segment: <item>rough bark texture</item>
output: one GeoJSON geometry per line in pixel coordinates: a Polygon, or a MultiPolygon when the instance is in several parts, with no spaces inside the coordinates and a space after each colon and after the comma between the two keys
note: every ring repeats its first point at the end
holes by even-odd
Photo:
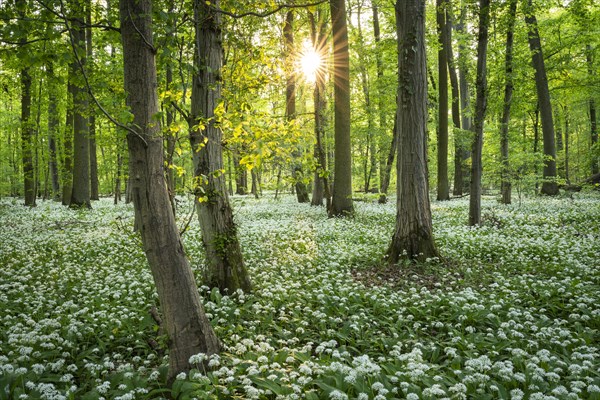
{"type": "Polygon", "coordinates": [[[398,71],[399,81],[397,101],[398,109],[396,117],[399,136],[397,170],[398,175],[397,194],[397,214],[395,231],[387,255],[389,264],[396,264],[399,260],[404,258],[421,260],[438,255],[433,238],[428,183],[426,137],[427,101],[426,57],[424,32],[425,26],[425,0],[396,0],[396,21],[398,36],[398,71]]]}
{"type": "Polygon", "coordinates": [[[481,203],[482,185],[481,186],[482,165],[483,129],[487,104],[487,69],[486,71],[489,19],[489,8],[490,0],[482,0],[480,4],[477,55],[476,102],[475,112],[474,131],[475,136],[472,145],[471,187],[470,192],[469,225],[473,226],[481,224],[481,203]]]}
{"type": "Polygon", "coordinates": [[[541,193],[547,195],[557,195],[558,191],[556,163],[555,135],[554,130],[552,109],[546,71],[536,17],[533,13],[532,1],[529,0],[525,19],[528,27],[528,37],[529,45],[532,55],[532,61],[535,72],[535,80],[542,125],[544,155],[547,159],[545,161],[543,171],[544,182],[542,183],[541,193]]]}
{"type": "Polygon", "coordinates": [[[136,133],[129,131],[127,137],[129,152],[130,184],[135,211],[140,221],[139,231],[158,293],[164,324],[169,340],[169,367],[168,378],[172,381],[177,374],[190,369],[189,358],[196,353],[214,354],[219,351],[219,343],[204,312],[196,283],[182,244],[170,205],[164,177],[163,150],[160,126],[157,116],[158,111],[157,80],[152,38],[151,15],[151,0],[120,0],[120,10],[124,60],[124,79],[128,105],[135,117],[131,127],[136,133]]]}
{"type": "Polygon", "coordinates": [[[350,124],[350,88],[349,65],[348,37],[345,0],[330,0],[330,6],[332,22],[334,72],[333,70],[334,92],[335,145],[334,152],[334,175],[332,203],[329,216],[346,216],[353,215],[354,211],[352,196],[352,168],[350,124]]]}
{"type": "MultiPolygon", "coordinates": [[[[76,84],[73,94],[74,121],[73,152],[73,186],[71,195],[70,206],[75,207],[91,207],[90,198],[90,179],[89,134],[87,113],[89,104],[86,91],[76,84]]],[[[85,42],[85,36],[84,23],[83,19],[76,17],[71,24],[73,41],[80,60],[81,65],[85,66],[85,47],[82,46],[85,42]]],[[[80,64],[77,68],[77,75],[81,75],[80,64]]]]}
{"type": "Polygon", "coordinates": [[[447,39],[446,38],[447,32],[445,24],[445,9],[447,5],[445,0],[437,0],[436,5],[436,16],[439,46],[438,55],[438,119],[437,162],[437,200],[449,200],[448,158],[448,64],[446,46],[447,39]]]}
{"type": "Polygon", "coordinates": [[[500,134],[501,148],[501,160],[502,164],[501,177],[501,196],[503,204],[511,204],[511,185],[509,159],[509,131],[510,113],[514,86],[513,83],[513,54],[514,32],[515,19],[517,6],[517,0],[511,0],[509,6],[508,22],[507,29],[506,44],[505,67],[505,86],[503,111],[501,121],[501,130],[500,134]]]}
{"type": "MultiPolygon", "coordinates": [[[[385,109],[384,86],[384,66],[381,48],[381,36],[379,18],[379,11],[377,3],[373,1],[371,2],[372,10],[373,31],[376,49],[375,54],[376,61],[378,101],[379,145],[379,178],[380,202],[386,203],[387,199],[387,193],[382,190],[384,180],[387,179],[389,184],[389,171],[386,171],[386,156],[387,137],[384,133],[387,129],[387,123],[385,109]]],[[[395,153],[395,149],[391,149],[392,153],[395,153]]]]}
{"type": "Polygon", "coordinates": [[[240,288],[246,292],[251,291],[251,283],[243,259],[227,191],[222,154],[222,134],[214,121],[214,110],[221,98],[222,38],[219,14],[214,11],[212,7],[219,7],[219,0],[213,2],[211,6],[200,0],[196,0],[194,4],[196,37],[195,58],[195,71],[192,88],[190,141],[193,152],[194,175],[197,208],[202,234],[203,245],[206,251],[207,266],[205,274],[205,284],[231,294],[240,288]],[[202,130],[197,128],[200,122],[206,127],[202,130]]]}

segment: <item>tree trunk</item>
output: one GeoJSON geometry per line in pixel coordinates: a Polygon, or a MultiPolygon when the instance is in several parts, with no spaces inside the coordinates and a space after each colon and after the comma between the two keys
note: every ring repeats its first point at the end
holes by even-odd
{"type": "Polygon", "coordinates": [[[437,201],[449,200],[448,158],[448,63],[446,47],[446,38],[447,32],[445,24],[445,19],[447,3],[446,0],[436,0],[436,15],[439,45],[438,56],[438,117],[437,166],[437,201]]]}
{"type": "Polygon", "coordinates": [[[472,145],[471,187],[470,192],[469,225],[474,226],[481,223],[482,165],[483,129],[487,104],[487,69],[486,71],[489,20],[489,12],[490,0],[482,0],[480,4],[477,55],[476,102],[474,128],[474,132],[475,136],[472,145]]]}
{"type": "Polygon", "coordinates": [[[58,167],[56,137],[57,139],[59,125],[58,112],[58,103],[56,93],[56,85],[53,62],[47,62],[48,90],[48,150],[49,154],[48,159],[48,166],[52,189],[52,193],[51,197],[55,200],[58,200],[60,195],[59,171],[58,167]]]}
{"type": "Polygon", "coordinates": [[[73,183],[73,152],[74,108],[74,100],[76,93],[76,87],[73,81],[75,80],[75,72],[77,67],[74,61],[68,65],[68,105],[66,114],[65,129],[63,137],[63,161],[62,200],[62,204],[66,206],[70,205],[73,183]]]}
{"type": "Polygon", "coordinates": [[[334,178],[332,202],[329,216],[351,216],[354,212],[352,197],[352,171],[351,138],[350,129],[351,125],[350,98],[349,56],[348,45],[348,36],[346,20],[346,11],[345,0],[330,0],[330,5],[332,24],[334,71],[333,75],[334,89],[335,144],[334,151],[334,178]]]}
{"type": "MultiPolygon", "coordinates": [[[[597,142],[598,144],[597,116],[596,118],[596,104],[593,95],[589,100],[589,108],[590,128],[592,149],[591,172],[592,176],[599,172],[599,164],[600,160],[598,156],[599,152],[597,142]]],[[[593,54],[591,45],[587,44],[586,47],[586,58],[588,69],[588,74],[591,81],[593,81],[595,73],[594,72],[593,54]]]]}
{"type": "MultiPolygon", "coordinates": [[[[459,40],[458,51],[458,73],[460,98],[461,118],[461,131],[458,139],[460,143],[461,150],[460,155],[460,161],[462,168],[462,173],[463,183],[461,192],[470,191],[470,170],[467,164],[467,160],[471,157],[469,146],[466,144],[472,128],[472,112],[470,102],[470,93],[468,79],[467,49],[463,41],[459,40]]],[[[461,11],[460,22],[456,26],[456,31],[461,35],[465,34],[466,7],[462,7],[461,11]]]]}
{"type": "Polygon", "coordinates": [[[544,180],[542,186],[541,193],[547,195],[557,195],[558,191],[556,163],[555,135],[554,131],[552,109],[545,66],[540,39],[536,17],[533,12],[532,0],[528,0],[528,7],[525,18],[528,28],[528,37],[529,45],[532,55],[532,61],[535,71],[535,79],[542,125],[544,154],[546,158],[544,163],[543,174],[544,180]]]}
{"type": "Polygon", "coordinates": [[[21,68],[21,139],[22,159],[24,182],[24,189],[25,205],[32,207],[36,206],[36,194],[33,155],[33,138],[34,134],[33,124],[31,120],[31,104],[32,100],[31,91],[32,82],[29,67],[21,68]]]}
{"type": "Polygon", "coordinates": [[[380,193],[381,193],[379,198],[378,203],[383,204],[387,203],[387,194],[389,186],[391,175],[391,171],[395,156],[396,152],[398,152],[397,145],[398,147],[398,137],[399,133],[397,127],[397,120],[394,122],[394,126],[392,136],[392,140],[389,151],[385,166],[385,170],[383,175],[383,179],[381,183],[380,193]]]}
{"type": "Polygon", "coordinates": [[[246,292],[251,291],[251,283],[244,263],[231,208],[228,197],[222,157],[222,133],[214,121],[214,110],[221,98],[222,38],[220,16],[212,7],[219,8],[219,0],[214,1],[210,6],[201,0],[194,1],[196,43],[194,62],[196,71],[193,76],[190,130],[190,140],[193,156],[196,203],[202,234],[202,239],[206,254],[207,266],[205,274],[205,283],[210,287],[217,287],[220,291],[231,294],[240,288],[246,292]],[[197,129],[198,124],[205,125],[204,129],[197,129]]]}
{"type": "Polygon", "coordinates": [[[567,184],[570,184],[570,180],[569,173],[570,173],[569,166],[569,159],[570,155],[569,150],[570,150],[569,145],[569,138],[570,134],[569,127],[569,118],[568,109],[565,104],[563,113],[565,122],[564,140],[565,150],[565,179],[567,184]]]}
{"type": "Polygon", "coordinates": [[[514,86],[513,83],[513,55],[514,29],[517,6],[517,0],[510,0],[506,41],[505,70],[505,85],[503,111],[501,121],[501,130],[500,134],[501,148],[501,161],[502,165],[501,176],[501,182],[502,204],[511,204],[511,184],[509,158],[509,131],[510,113],[514,86]]]}
{"type": "MultiPolygon", "coordinates": [[[[90,114],[88,118],[89,142],[89,163],[90,185],[90,200],[99,200],[99,188],[98,165],[97,156],[96,133],[96,119],[94,114],[95,110],[94,107],[89,107],[90,114]]],[[[86,42],[86,51],[88,70],[92,70],[93,57],[92,36],[92,18],[91,16],[92,4],[91,0],[87,0],[86,5],[86,21],[87,25],[85,30],[86,42]]]]}
{"type": "MultiPolygon", "coordinates": [[[[294,124],[296,117],[296,83],[295,68],[293,67],[294,59],[294,36],[293,29],[294,13],[290,9],[286,14],[283,30],[285,46],[285,52],[287,61],[286,86],[286,118],[289,124],[294,124]]],[[[292,175],[294,182],[298,203],[306,203],[310,202],[307,186],[304,180],[304,174],[302,164],[303,149],[299,146],[294,151],[292,155],[292,175]]]]}
{"type": "Polygon", "coordinates": [[[170,204],[164,176],[163,149],[160,125],[154,116],[158,113],[157,82],[151,21],[151,0],[120,0],[120,12],[124,62],[124,80],[128,106],[135,117],[127,136],[129,152],[130,183],[135,212],[139,216],[141,237],[157,290],[170,347],[168,380],[172,381],[177,374],[191,368],[189,360],[192,355],[202,353],[209,355],[219,352],[218,340],[204,312],[193,273],[187,260],[170,204]]]}
{"type": "Polygon", "coordinates": [[[120,149],[117,149],[117,168],[115,180],[115,185],[114,202],[115,206],[120,201],[121,201],[122,172],[123,158],[120,149]]]}
{"type": "MultiPolygon", "coordinates": [[[[73,96],[74,119],[73,160],[73,186],[71,195],[70,206],[91,208],[90,197],[90,172],[89,138],[88,119],[85,115],[87,113],[89,104],[86,91],[76,84],[73,96]]],[[[80,68],[85,65],[86,61],[84,44],[85,38],[84,22],[81,16],[83,11],[79,6],[72,5],[75,15],[72,22],[71,28],[71,33],[77,54],[81,64],[76,67],[77,75],[81,74],[80,68]]]]}
{"type": "Polygon", "coordinates": [[[398,176],[397,193],[397,208],[396,225],[391,244],[387,252],[388,262],[391,266],[401,259],[413,259],[422,260],[438,256],[433,237],[428,184],[426,136],[427,112],[427,81],[425,41],[425,0],[396,0],[396,24],[398,35],[398,65],[397,126],[399,134],[397,172],[398,176]]]}
{"type": "Polygon", "coordinates": [[[247,172],[245,167],[240,164],[240,156],[238,151],[234,149],[233,154],[234,168],[235,172],[236,184],[236,194],[241,195],[247,195],[247,172]]]}
{"type": "Polygon", "coordinates": [[[456,196],[462,196],[463,190],[463,168],[462,155],[464,151],[462,144],[461,131],[460,96],[458,76],[456,70],[456,64],[452,44],[452,32],[453,28],[452,15],[450,10],[446,8],[446,17],[444,41],[444,47],[446,51],[451,89],[451,110],[453,125],[454,151],[455,149],[454,160],[454,175],[453,194],[456,196]]]}

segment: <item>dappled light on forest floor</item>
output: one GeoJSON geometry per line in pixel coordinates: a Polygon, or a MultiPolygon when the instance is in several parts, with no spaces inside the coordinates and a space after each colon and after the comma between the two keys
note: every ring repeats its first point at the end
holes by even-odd
{"type": "MultiPolygon", "coordinates": [[[[483,200],[483,226],[467,227],[468,202],[464,199],[433,203],[434,234],[443,259],[421,264],[402,264],[396,267],[378,267],[390,241],[395,219],[395,203],[357,202],[355,219],[327,218],[324,208],[298,204],[289,196],[279,201],[232,196],[242,249],[256,290],[251,294],[240,292],[224,295],[203,285],[199,288],[207,313],[223,346],[223,353],[206,361],[201,353],[192,360],[198,368],[180,375],[173,386],[173,397],[207,399],[433,399],[438,398],[587,399],[600,398],[600,261],[600,199],[597,194],[577,193],[571,198],[526,198],[521,205],[504,206],[491,199],[483,200]]],[[[138,236],[132,231],[133,213],[128,205],[113,206],[108,199],[95,202],[93,210],[73,210],[46,201],[31,210],[5,198],[0,203],[0,398],[93,399],[156,399],[168,397],[165,376],[169,356],[150,309],[159,304],[138,236]]],[[[183,239],[198,280],[202,276],[204,257],[199,228],[192,222],[183,239]]],[[[183,226],[189,217],[181,211],[178,223],[183,226]]]]}

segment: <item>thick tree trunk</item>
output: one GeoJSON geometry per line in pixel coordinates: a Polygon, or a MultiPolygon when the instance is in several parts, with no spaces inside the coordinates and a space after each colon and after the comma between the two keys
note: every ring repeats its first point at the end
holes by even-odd
{"type": "MultiPolygon", "coordinates": [[[[91,207],[90,198],[90,172],[89,139],[88,118],[84,115],[87,113],[89,104],[86,91],[81,88],[76,84],[73,96],[74,117],[73,164],[73,186],[71,195],[70,206],[75,207],[91,207]]],[[[75,11],[75,17],[71,25],[73,41],[81,64],[77,68],[77,76],[81,74],[80,68],[85,65],[86,61],[84,44],[85,40],[84,20],[77,13],[82,11],[77,7],[73,6],[75,11]]]]}
{"type": "Polygon", "coordinates": [[[35,207],[36,203],[36,198],[35,177],[33,155],[33,138],[34,134],[33,130],[33,121],[31,121],[31,104],[32,100],[31,91],[32,81],[28,67],[21,69],[21,141],[22,159],[24,182],[24,188],[25,206],[35,207]]]}
{"type": "Polygon", "coordinates": [[[348,37],[345,0],[330,0],[330,6],[332,25],[334,70],[333,74],[334,90],[334,116],[335,122],[334,177],[332,203],[329,216],[350,216],[354,214],[354,210],[352,198],[352,167],[351,138],[350,87],[348,37]]]}
{"type": "Polygon", "coordinates": [[[543,172],[544,181],[542,185],[541,193],[547,195],[558,195],[558,190],[556,164],[555,133],[554,134],[553,116],[547,77],[538,28],[536,17],[533,13],[532,1],[528,0],[528,7],[525,18],[528,28],[528,37],[529,45],[532,55],[532,61],[535,71],[535,80],[542,125],[544,154],[546,158],[544,165],[543,172]]]}
{"type": "Polygon", "coordinates": [[[503,204],[511,204],[511,184],[509,158],[509,131],[510,113],[514,86],[513,83],[513,52],[514,32],[517,4],[517,0],[510,0],[506,41],[505,70],[505,86],[503,111],[501,121],[501,130],[500,134],[501,148],[501,161],[502,165],[501,176],[501,191],[503,204]]]}
{"type": "MultiPolygon", "coordinates": [[[[381,36],[379,18],[379,11],[378,6],[375,1],[371,1],[372,11],[373,30],[376,50],[375,53],[376,63],[378,99],[379,133],[379,180],[380,202],[386,203],[387,199],[387,186],[385,193],[383,190],[383,183],[386,178],[389,181],[389,171],[386,171],[386,155],[387,137],[384,133],[387,127],[385,108],[384,89],[384,67],[381,47],[381,36]]],[[[395,154],[395,149],[391,149],[392,154],[395,154]]]]}
{"type": "Polygon", "coordinates": [[[481,224],[482,164],[483,130],[487,105],[487,69],[486,71],[489,19],[489,12],[490,0],[482,0],[480,4],[477,55],[476,102],[474,128],[474,132],[475,136],[472,145],[472,156],[471,179],[469,216],[469,225],[473,226],[481,224]]]}
{"type": "Polygon", "coordinates": [[[57,151],[57,146],[56,141],[58,133],[59,124],[58,113],[58,103],[56,93],[56,79],[52,62],[48,62],[47,66],[48,86],[48,123],[48,168],[51,182],[52,192],[51,197],[55,200],[60,199],[60,186],[57,151]]]}
{"type": "Polygon", "coordinates": [[[397,194],[397,214],[395,231],[387,255],[389,264],[395,264],[401,259],[413,259],[422,260],[438,256],[433,237],[428,184],[426,136],[427,112],[427,93],[425,35],[425,0],[396,0],[396,23],[398,35],[398,75],[399,79],[396,116],[399,135],[397,171],[398,175],[397,194]]]}
{"type": "Polygon", "coordinates": [[[446,47],[446,38],[447,32],[445,24],[445,9],[447,5],[446,0],[437,0],[436,5],[436,15],[439,45],[438,56],[438,117],[437,166],[437,200],[441,201],[445,200],[449,200],[448,157],[448,63],[446,47]]]}
{"type": "Polygon", "coordinates": [[[124,79],[128,105],[135,117],[127,136],[129,151],[130,184],[135,211],[140,221],[139,231],[157,290],[166,330],[169,340],[169,367],[168,378],[171,382],[177,374],[190,369],[189,358],[196,353],[214,354],[219,352],[219,343],[210,323],[204,312],[195,280],[184,250],[170,205],[164,175],[162,136],[160,126],[155,117],[158,112],[157,82],[151,22],[151,0],[120,0],[120,9],[124,62],[124,79]]]}
{"type": "Polygon", "coordinates": [[[207,266],[205,274],[205,283],[210,287],[217,287],[221,291],[231,294],[240,289],[249,292],[252,287],[243,259],[227,191],[225,176],[223,172],[222,143],[222,133],[214,122],[214,110],[221,98],[222,39],[220,20],[220,15],[212,7],[219,8],[219,1],[214,1],[211,6],[200,0],[194,1],[196,43],[194,61],[196,72],[193,76],[190,130],[190,139],[193,155],[196,203],[202,234],[202,239],[206,254],[207,266]],[[206,127],[202,130],[195,128],[201,121],[206,127]]]}

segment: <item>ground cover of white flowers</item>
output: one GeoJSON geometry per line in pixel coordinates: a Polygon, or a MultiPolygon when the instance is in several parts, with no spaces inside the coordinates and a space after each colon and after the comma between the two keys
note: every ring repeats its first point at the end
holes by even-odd
{"type": "MultiPolygon", "coordinates": [[[[280,201],[233,198],[241,241],[255,288],[252,294],[234,293],[226,297],[201,286],[205,308],[225,349],[220,356],[210,359],[207,371],[202,366],[203,354],[192,357],[198,368],[177,378],[171,396],[182,399],[600,399],[600,196],[596,193],[557,198],[534,198],[506,207],[489,198],[483,202],[484,224],[475,230],[466,226],[468,205],[466,198],[433,204],[434,231],[443,261],[433,260],[424,265],[402,265],[395,269],[376,267],[390,242],[396,206],[357,201],[355,219],[327,219],[323,209],[297,204],[291,196],[280,201]]],[[[138,237],[131,230],[133,215],[130,205],[113,206],[108,198],[95,203],[92,211],[74,211],[49,201],[29,210],[10,198],[0,200],[0,399],[156,399],[168,396],[165,381],[167,357],[160,348],[166,344],[148,310],[158,302],[138,237]]],[[[198,278],[203,264],[199,229],[195,218],[183,238],[198,278]]],[[[189,203],[180,205],[180,225],[185,225],[189,203]]]]}

